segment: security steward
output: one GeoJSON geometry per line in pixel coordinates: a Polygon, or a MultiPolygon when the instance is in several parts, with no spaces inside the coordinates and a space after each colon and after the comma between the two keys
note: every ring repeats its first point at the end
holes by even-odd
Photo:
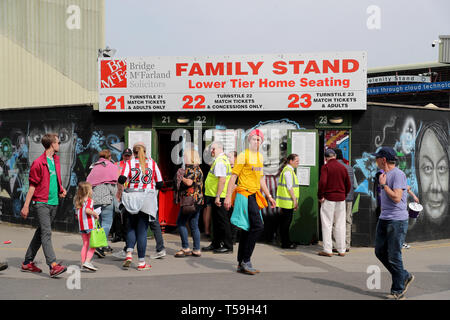
{"type": "Polygon", "coordinates": [[[286,158],[285,158],[282,165],[283,169],[279,177],[276,196],[276,205],[281,208],[280,221],[280,227],[281,247],[285,249],[293,249],[297,246],[289,240],[289,230],[293,215],[293,211],[298,209],[299,189],[299,182],[294,170],[299,166],[299,157],[295,154],[291,154],[286,158]]]}
{"type": "Polygon", "coordinates": [[[215,159],[206,178],[205,185],[205,195],[212,204],[212,243],[207,247],[202,248],[202,251],[212,251],[215,253],[233,253],[232,231],[232,227],[230,222],[231,210],[226,210],[223,204],[225,199],[229,181],[231,177],[231,173],[232,169],[228,157],[224,154],[223,145],[219,142],[213,142],[210,147],[211,155],[215,159]]]}

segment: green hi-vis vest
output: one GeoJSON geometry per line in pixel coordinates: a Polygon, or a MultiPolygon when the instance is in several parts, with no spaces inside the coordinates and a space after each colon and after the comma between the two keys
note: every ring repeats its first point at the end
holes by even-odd
{"type": "Polygon", "coordinates": [[[288,209],[292,209],[294,206],[294,202],[290,194],[286,185],[285,176],[285,171],[290,171],[293,178],[293,188],[294,194],[298,201],[300,192],[299,188],[299,184],[297,176],[292,168],[286,165],[280,175],[278,182],[276,197],[276,203],[277,207],[288,209]]]}
{"type": "Polygon", "coordinates": [[[205,195],[215,198],[217,193],[219,178],[213,174],[216,163],[220,161],[224,163],[226,167],[226,180],[224,188],[219,198],[225,198],[227,193],[228,184],[231,177],[231,171],[232,171],[230,163],[226,155],[222,155],[217,157],[211,167],[206,179],[205,184],[205,195]]]}

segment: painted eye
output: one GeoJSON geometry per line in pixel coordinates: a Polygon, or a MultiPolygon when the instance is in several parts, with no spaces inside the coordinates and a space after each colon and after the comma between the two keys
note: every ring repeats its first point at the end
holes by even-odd
{"type": "Polygon", "coordinates": [[[42,140],[43,135],[39,133],[35,133],[37,134],[32,134],[31,136],[31,140],[35,143],[39,143],[37,144],[41,143],[41,138],[42,140]]]}
{"type": "Polygon", "coordinates": [[[59,134],[59,139],[61,143],[66,143],[69,139],[69,135],[67,131],[63,129],[59,134]]]}
{"type": "Polygon", "coordinates": [[[433,170],[433,167],[430,165],[423,165],[422,168],[422,170],[425,174],[430,175],[433,170]]]}
{"type": "Polygon", "coordinates": [[[438,165],[437,169],[438,173],[442,175],[443,174],[447,173],[448,171],[448,166],[444,164],[442,165],[438,165]]]}

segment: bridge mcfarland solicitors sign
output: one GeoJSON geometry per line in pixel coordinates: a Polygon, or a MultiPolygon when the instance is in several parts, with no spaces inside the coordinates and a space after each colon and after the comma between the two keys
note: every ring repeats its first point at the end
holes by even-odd
{"type": "Polygon", "coordinates": [[[269,110],[282,111],[325,110],[365,110],[367,89],[367,56],[365,52],[343,52],[339,53],[224,56],[190,57],[134,57],[103,59],[99,61],[99,110],[106,112],[147,111],[235,111],[269,110]]]}

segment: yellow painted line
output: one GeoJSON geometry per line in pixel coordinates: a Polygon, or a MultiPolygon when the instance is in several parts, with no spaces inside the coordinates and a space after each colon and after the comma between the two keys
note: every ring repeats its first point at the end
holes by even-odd
{"type": "Polygon", "coordinates": [[[280,253],[283,255],[300,255],[303,253],[299,252],[291,252],[285,251],[280,253]]]}

